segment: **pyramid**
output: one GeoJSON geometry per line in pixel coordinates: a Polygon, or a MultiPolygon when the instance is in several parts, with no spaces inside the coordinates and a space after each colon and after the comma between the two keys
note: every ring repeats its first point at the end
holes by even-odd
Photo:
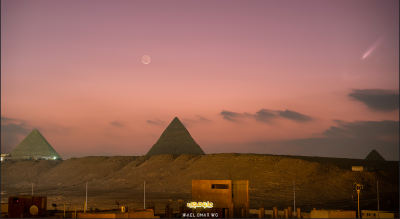
{"type": "Polygon", "coordinates": [[[55,157],[61,159],[59,155],[54,149],[41,134],[38,130],[35,129],[31,131],[11,153],[10,155],[13,157],[18,157],[27,156],[34,157],[38,156],[43,157],[55,157]]]}
{"type": "Polygon", "coordinates": [[[369,153],[365,159],[366,160],[371,160],[382,161],[386,161],[375,149],[373,150],[369,153]]]}
{"type": "Polygon", "coordinates": [[[189,133],[185,127],[176,116],[168,127],[167,127],[158,140],[148,152],[147,155],[170,154],[192,154],[205,155],[204,151],[200,147],[194,140],[189,133]]]}

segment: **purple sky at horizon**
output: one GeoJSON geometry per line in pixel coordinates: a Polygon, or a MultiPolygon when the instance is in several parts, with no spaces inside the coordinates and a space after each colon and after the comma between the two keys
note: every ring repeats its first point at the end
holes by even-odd
{"type": "Polygon", "coordinates": [[[137,156],[146,154],[174,117],[178,117],[205,153],[248,153],[357,158],[363,159],[374,148],[387,160],[399,160],[399,1],[384,1],[251,1],[107,1],[101,0],[37,1],[3,0],[1,6],[1,153],[10,153],[32,129],[37,128],[62,158],[105,155],[137,156]],[[144,55],[151,56],[151,62],[146,65],[141,62],[144,55]]]}

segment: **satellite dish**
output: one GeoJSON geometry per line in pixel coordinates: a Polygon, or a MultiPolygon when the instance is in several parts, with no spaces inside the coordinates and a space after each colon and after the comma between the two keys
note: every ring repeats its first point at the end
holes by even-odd
{"type": "Polygon", "coordinates": [[[29,210],[32,215],[37,215],[38,213],[38,207],[34,205],[33,204],[30,208],[30,210],[29,210]]]}
{"type": "Polygon", "coordinates": [[[122,212],[126,212],[126,206],[122,206],[121,209],[122,212]]]}

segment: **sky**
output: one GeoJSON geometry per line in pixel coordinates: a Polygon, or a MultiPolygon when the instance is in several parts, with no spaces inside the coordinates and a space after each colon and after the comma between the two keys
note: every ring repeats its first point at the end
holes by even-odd
{"type": "Polygon", "coordinates": [[[9,153],[34,129],[38,129],[63,159],[87,156],[141,156],[147,153],[174,117],[178,117],[205,153],[247,153],[351,158],[364,159],[373,148],[387,160],[399,160],[399,4],[397,0],[262,1],[171,1],[39,0],[1,0],[1,153],[9,153]],[[151,57],[148,65],[141,62],[144,55],[151,57]]]}

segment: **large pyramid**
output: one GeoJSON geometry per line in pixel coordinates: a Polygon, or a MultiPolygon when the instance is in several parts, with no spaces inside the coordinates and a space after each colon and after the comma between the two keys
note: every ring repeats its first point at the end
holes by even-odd
{"type": "Polygon", "coordinates": [[[38,130],[34,129],[35,130],[32,130],[30,134],[26,136],[24,140],[12,151],[10,155],[13,157],[18,157],[27,156],[34,157],[38,156],[43,157],[55,157],[58,159],[62,159],[59,155],[54,149],[41,134],[38,130]]]}
{"type": "Polygon", "coordinates": [[[375,149],[373,150],[369,153],[365,159],[366,160],[371,160],[382,161],[386,161],[375,149]]]}
{"type": "Polygon", "coordinates": [[[185,127],[176,116],[168,127],[167,127],[158,140],[148,152],[147,155],[170,154],[194,154],[205,155],[204,151],[200,147],[194,140],[189,133],[185,127]]]}

